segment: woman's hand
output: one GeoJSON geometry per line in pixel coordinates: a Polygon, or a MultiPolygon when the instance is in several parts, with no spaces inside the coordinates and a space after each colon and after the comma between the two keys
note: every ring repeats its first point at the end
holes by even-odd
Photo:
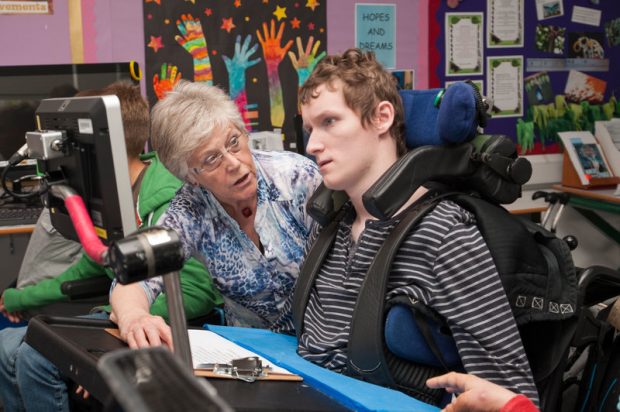
{"type": "Polygon", "coordinates": [[[111,319],[118,324],[121,337],[132,349],[141,348],[164,345],[173,350],[172,336],[170,328],[160,316],[154,316],[140,309],[136,309],[123,314],[118,320],[113,317],[111,319]]]}

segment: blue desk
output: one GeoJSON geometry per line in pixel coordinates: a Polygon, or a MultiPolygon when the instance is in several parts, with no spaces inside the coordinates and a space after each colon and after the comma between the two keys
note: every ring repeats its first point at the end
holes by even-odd
{"type": "Polygon", "coordinates": [[[208,329],[268,359],[277,365],[285,368],[303,377],[305,382],[349,408],[359,411],[408,411],[435,412],[439,409],[419,401],[400,392],[361,381],[339,374],[318,366],[301,358],[296,352],[297,342],[295,337],[271,332],[267,330],[207,325],[208,329]]]}

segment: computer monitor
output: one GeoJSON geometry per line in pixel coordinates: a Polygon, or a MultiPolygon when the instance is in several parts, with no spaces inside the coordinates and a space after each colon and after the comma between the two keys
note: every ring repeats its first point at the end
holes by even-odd
{"type": "MultiPolygon", "coordinates": [[[[8,158],[25,144],[25,132],[35,130],[34,113],[41,99],[59,97],[72,97],[79,91],[90,89],[99,89],[118,80],[129,80],[138,83],[139,66],[134,62],[114,63],[17,66],[0,66],[0,169],[6,167],[8,158]]],[[[35,173],[35,162],[27,160],[9,171],[8,177],[12,179],[26,175],[35,173]]]]}
{"type": "MultiPolygon", "coordinates": [[[[98,96],[46,99],[41,101],[36,112],[37,131],[27,135],[28,146],[31,157],[37,158],[39,170],[45,174],[45,179],[48,185],[63,184],[72,188],[82,197],[99,237],[106,243],[120,239],[136,230],[136,220],[128,167],[120,103],[116,96],[98,96]]],[[[78,240],[73,225],[62,200],[52,195],[48,191],[46,204],[49,208],[53,226],[66,238],[78,240]]]]}

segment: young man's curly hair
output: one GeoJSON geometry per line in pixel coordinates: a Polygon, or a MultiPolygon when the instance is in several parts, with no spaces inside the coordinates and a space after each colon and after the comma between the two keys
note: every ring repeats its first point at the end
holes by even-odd
{"type": "Polygon", "coordinates": [[[404,140],[404,112],[401,98],[398,92],[396,80],[376,59],[374,53],[354,48],[348,50],[341,55],[330,55],[321,60],[299,91],[299,99],[301,104],[307,104],[311,98],[317,98],[316,89],[321,85],[326,84],[329,89],[333,91],[333,82],[338,78],[343,84],[343,94],[347,106],[360,115],[363,127],[368,127],[372,122],[375,108],[382,101],[388,101],[393,105],[395,113],[394,122],[390,129],[390,134],[396,140],[398,156],[402,156],[407,150],[404,140]]]}

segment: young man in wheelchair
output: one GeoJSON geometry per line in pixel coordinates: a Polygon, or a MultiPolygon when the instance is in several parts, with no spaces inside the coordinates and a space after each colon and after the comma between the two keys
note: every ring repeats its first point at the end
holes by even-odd
{"type": "MultiPolygon", "coordinates": [[[[348,197],[344,217],[339,223],[334,243],[325,258],[309,294],[300,329],[298,351],[303,357],[329,369],[350,374],[352,365],[348,361],[347,348],[352,317],[361,285],[373,259],[395,225],[415,207],[435,195],[434,191],[421,186],[393,217],[383,220],[375,219],[364,205],[362,196],[406,151],[403,135],[403,111],[402,102],[392,77],[375,59],[373,55],[352,48],[341,55],[328,56],[321,61],[299,91],[304,127],[310,136],[306,151],[316,157],[326,188],[345,192],[348,197]]],[[[532,374],[514,318],[489,250],[477,227],[474,216],[450,200],[443,200],[409,233],[400,247],[391,268],[386,299],[400,296],[426,305],[447,320],[465,371],[526,396],[537,403],[538,395],[532,374]]],[[[405,391],[428,402],[433,399],[424,382],[429,375],[423,373],[416,379],[410,380],[405,391]]]]}

